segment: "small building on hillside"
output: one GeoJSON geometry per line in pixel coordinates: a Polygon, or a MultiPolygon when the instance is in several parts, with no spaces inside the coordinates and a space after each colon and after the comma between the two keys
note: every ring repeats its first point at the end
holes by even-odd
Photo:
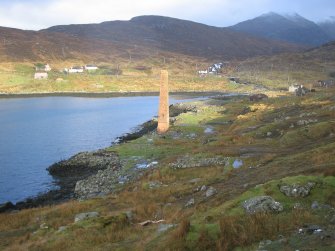
{"type": "Polygon", "coordinates": [[[84,68],[80,66],[75,66],[68,69],[65,69],[66,72],[71,73],[82,73],[84,72],[84,68]]]}
{"type": "Polygon", "coordinates": [[[221,74],[223,69],[225,66],[225,65],[229,64],[226,62],[219,62],[221,63],[216,63],[212,65],[208,68],[208,72],[211,74],[221,74]]]}
{"type": "Polygon", "coordinates": [[[38,72],[34,74],[34,79],[39,80],[43,80],[48,78],[48,73],[46,72],[38,72]]]}
{"type": "Polygon", "coordinates": [[[300,85],[290,85],[289,88],[289,92],[294,93],[299,89],[300,85]]]}
{"type": "Polygon", "coordinates": [[[335,86],[335,81],[331,79],[327,80],[318,80],[317,85],[314,86],[319,87],[326,87],[326,88],[330,87],[335,86]]]}
{"type": "Polygon", "coordinates": [[[307,94],[307,93],[311,91],[305,87],[303,86],[305,85],[293,85],[289,86],[289,92],[293,93],[297,96],[303,96],[307,94]]]}
{"type": "Polygon", "coordinates": [[[199,70],[198,73],[199,76],[202,77],[206,77],[208,73],[208,70],[199,70]]]}
{"type": "Polygon", "coordinates": [[[98,69],[99,68],[95,65],[89,64],[87,65],[85,65],[84,68],[85,70],[90,71],[94,71],[98,69]]]}

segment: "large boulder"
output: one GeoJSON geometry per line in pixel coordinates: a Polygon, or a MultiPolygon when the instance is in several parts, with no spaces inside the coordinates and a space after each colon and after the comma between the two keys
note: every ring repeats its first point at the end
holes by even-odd
{"type": "Polygon", "coordinates": [[[272,197],[268,196],[256,196],[258,197],[254,197],[247,200],[242,203],[242,207],[245,209],[246,213],[251,214],[262,212],[281,212],[283,209],[283,205],[282,207],[281,203],[275,201],[272,197]]]}
{"type": "Polygon", "coordinates": [[[279,190],[284,194],[289,197],[305,197],[309,195],[311,190],[315,185],[315,183],[311,182],[306,183],[308,184],[302,185],[295,184],[291,185],[285,184],[279,185],[279,190]]]}

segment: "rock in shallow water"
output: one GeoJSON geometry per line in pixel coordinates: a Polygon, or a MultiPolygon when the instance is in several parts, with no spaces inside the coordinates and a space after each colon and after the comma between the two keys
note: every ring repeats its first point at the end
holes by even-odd
{"type": "Polygon", "coordinates": [[[281,212],[283,209],[283,205],[282,207],[281,203],[275,201],[272,197],[268,196],[258,196],[247,200],[242,203],[242,207],[245,209],[246,213],[251,214],[262,212],[281,212]]]}

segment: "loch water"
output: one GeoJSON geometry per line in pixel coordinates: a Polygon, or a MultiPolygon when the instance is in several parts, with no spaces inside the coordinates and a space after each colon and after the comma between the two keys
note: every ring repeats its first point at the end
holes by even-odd
{"type": "MultiPolygon", "coordinates": [[[[24,199],[55,188],[52,177],[47,172],[46,168],[55,162],[66,159],[79,152],[96,150],[109,146],[117,137],[133,130],[139,125],[155,116],[158,109],[158,96],[141,96],[139,97],[120,97],[106,98],[60,97],[16,98],[0,99],[0,204],[7,201],[17,202],[24,199]]],[[[170,104],[180,102],[179,98],[170,97],[170,104]]]]}

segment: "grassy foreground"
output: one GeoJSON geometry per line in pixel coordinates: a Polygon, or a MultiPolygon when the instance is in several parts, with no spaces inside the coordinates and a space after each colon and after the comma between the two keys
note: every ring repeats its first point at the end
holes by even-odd
{"type": "Polygon", "coordinates": [[[334,239],[326,237],[322,239],[316,235],[300,235],[296,232],[306,224],[316,224],[334,235],[331,219],[335,216],[330,207],[335,207],[335,108],[334,99],[335,89],[319,90],[304,97],[280,96],[257,102],[251,102],[246,98],[237,97],[216,99],[194,103],[198,111],[179,115],[168,133],[164,135],[148,134],[136,140],[109,148],[109,150],[118,152],[121,159],[138,158],[158,161],[158,167],[147,170],[144,175],[130,184],[120,185],[120,189],[107,197],[81,201],[71,201],[60,205],[26,210],[13,213],[0,215],[0,250],[257,250],[260,240],[273,240],[266,250],[335,250],[334,239]],[[247,215],[241,207],[243,201],[257,195],[270,195],[284,206],[283,212],[276,214],[265,214],[247,215]],[[302,198],[287,197],[279,191],[278,184],[304,184],[310,181],[316,184],[309,196],[302,198]],[[178,163],[184,159],[186,164],[213,158],[223,159],[225,163],[194,167],[173,168],[171,163],[178,163]],[[100,217],[74,223],[74,217],[77,213],[95,211],[100,213],[100,217]],[[199,187],[204,186],[216,188],[217,193],[210,197],[206,197],[199,187]],[[144,227],[138,224],[146,220],[162,220],[165,225],[153,224],[144,227]],[[313,211],[311,205],[314,201],[329,206],[313,211]],[[244,164],[239,168],[233,168],[234,160],[240,160],[244,164]],[[186,206],[190,199],[194,199],[194,205],[186,206]],[[161,227],[171,227],[165,231],[157,231],[161,227]],[[300,207],[296,208],[298,202],[300,207]]]}

